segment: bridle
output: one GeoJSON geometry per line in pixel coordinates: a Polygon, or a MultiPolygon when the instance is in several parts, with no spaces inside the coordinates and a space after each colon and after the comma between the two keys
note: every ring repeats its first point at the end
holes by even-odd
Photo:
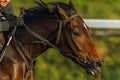
{"type": "MultiPolygon", "coordinates": [[[[68,23],[75,17],[80,16],[77,14],[75,14],[70,17],[64,20],[62,20],[58,23],[60,23],[63,25],[58,27],[63,27],[64,29],[65,36],[68,42],[70,49],[72,49],[72,51],[76,54],[69,54],[65,55],[67,56],[75,60],[75,62],[76,60],[78,64],[87,64],[85,65],[90,64],[90,61],[78,53],[78,52],[75,47],[76,47],[73,42],[69,33],[68,28],[67,30],[68,26],[68,23]],[[61,23],[61,22],[62,22],[63,23],[61,23]]],[[[63,53],[63,55],[64,55],[64,54],[63,53]]]]}
{"type": "MultiPolygon", "coordinates": [[[[80,55],[77,51],[75,47],[76,47],[71,39],[70,35],[68,31],[68,29],[66,29],[67,25],[74,17],[79,16],[80,15],[76,14],[73,15],[67,19],[63,20],[65,19],[61,19],[59,20],[59,24],[58,28],[59,26],[58,33],[56,40],[56,44],[51,43],[50,41],[45,39],[42,37],[37,33],[32,30],[26,25],[23,23],[23,28],[24,26],[26,30],[36,38],[38,39],[37,45],[38,44],[42,44],[47,46],[48,45],[59,50],[62,54],[63,55],[69,58],[72,58],[77,64],[82,65],[83,65],[83,64],[87,66],[90,65],[90,61],[84,57],[80,55]],[[64,33],[67,34],[65,36],[67,39],[69,43],[70,49],[75,53],[73,54],[63,54],[65,53],[64,50],[63,50],[60,48],[56,46],[59,42],[60,36],[63,29],[64,29],[64,33]]],[[[28,59],[26,59],[25,55],[24,55],[19,47],[19,43],[17,42],[15,42],[17,40],[14,40],[16,49],[19,53],[25,62],[27,70],[26,74],[27,72],[29,75],[29,71],[33,68],[33,64],[34,63],[30,64],[28,59]]]]}
{"type": "Polygon", "coordinates": [[[45,39],[35,32],[30,29],[27,25],[23,24],[23,25],[29,33],[30,33],[35,37],[39,39],[41,41],[37,41],[40,42],[41,44],[41,42],[54,48],[58,49],[64,56],[72,58],[76,61],[77,61],[78,64],[87,64],[85,65],[90,64],[89,60],[79,54],[75,48],[75,46],[72,40],[71,39],[70,35],[68,31],[68,29],[66,29],[67,24],[75,17],[80,15],[76,14],[75,14],[70,17],[64,20],[65,19],[60,19],[59,22],[58,29],[59,27],[58,32],[58,34],[56,40],[56,44],[51,43],[50,41],[45,39]],[[61,33],[63,29],[64,27],[65,36],[67,39],[69,43],[69,45],[72,50],[75,54],[64,54],[65,52],[63,50],[56,46],[59,42],[60,37],[61,35],[61,33]]]}

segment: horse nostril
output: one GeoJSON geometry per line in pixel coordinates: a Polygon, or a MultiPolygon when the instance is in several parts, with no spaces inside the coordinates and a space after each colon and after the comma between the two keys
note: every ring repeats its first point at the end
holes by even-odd
{"type": "Polygon", "coordinates": [[[103,62],[96,62],[94,63],[95,67],[97,67],[101,68],[103,66],[103,62]]]}

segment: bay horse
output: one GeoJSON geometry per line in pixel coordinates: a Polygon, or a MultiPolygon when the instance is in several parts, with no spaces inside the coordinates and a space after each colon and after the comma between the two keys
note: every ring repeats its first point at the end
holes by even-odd
{"type": "Polygon", "coordinates": [[[24,10],[23,19],[24,19],[24,23],[23,25],[18,27],[13,39],[8,48],[4,57],[0,63],[0,80],[34,80],[34,76],[35,74],[34,69],[36,58],[48,49],[52,47],[58,49],[62,55],[71,60],[82,67],[90,74],[94,75],[100,72],[103,65],[103,60],[99,53],[98,52],[91,38],[89,29],[88,27],[83,20],[77,13],[71,0],[69,2],[69,4],[64,3],[60,2],[51,2],[45,3],[41,0],[37,2],[38,6],[24,10]]]}

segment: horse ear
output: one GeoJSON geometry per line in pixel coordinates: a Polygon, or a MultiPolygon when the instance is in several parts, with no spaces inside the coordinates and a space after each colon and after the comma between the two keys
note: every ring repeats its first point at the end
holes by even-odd
{"type": "Polygon", "coordinates": [[[64,9],[60,8],[62,7],[57,6],[59,14],[63,15],[66,19],[68,18],[67,14],[64,9]]]}
{"type": "Polygon", "coordinates": [[[69,4],[71,8],[73,8],[76,12],[76,10],[72,1],[73,0],[69,0],[69,4]]]}

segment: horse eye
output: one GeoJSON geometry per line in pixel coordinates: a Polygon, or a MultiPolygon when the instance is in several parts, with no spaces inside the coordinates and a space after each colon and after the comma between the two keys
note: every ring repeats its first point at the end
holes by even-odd
{"type": "Polygon", "coordinates": [[[80,32],[73,31],[73,34],[78,37],[80,36],[80,32]]]}

